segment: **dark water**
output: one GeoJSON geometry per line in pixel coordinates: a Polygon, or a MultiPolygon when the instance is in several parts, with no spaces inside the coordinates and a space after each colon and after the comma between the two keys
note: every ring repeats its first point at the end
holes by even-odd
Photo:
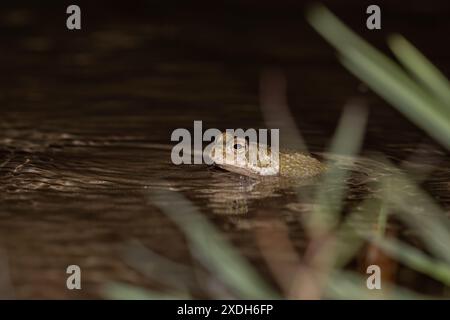
{"type": "MultiPolygon", "coordinates": [[[[260,74],[269,68],[276,68],[286,75],[289,106],[309,148],[317,153],[326,150],[344,105],[352,97],[362,97],[371,108],[363,153],[382,152],[397,164],[406,159],[412,173],[427,171],[425,188],[448,211],[450,204],[450,158],[446,152],[379,98],[367,91],[338,64],[332,51],[304,21],[300,8],[295,15],[289,5],[277,7],[271,15],[271,7],[263,6],[253,13],[250,6],[230,5],[231,13],[200,7],[168,7],[148,8],[140,2],[139,9],[128,7],[105,11],[93,7],[80,33],[64,31],[64,16],[59,15],[59,8],[10,7],[1,11],[2,30],[0,90],[0,242],[1,294],[6,297],[31,298],[100,298],[102,286],[113,280],[155,288],[162,285],[127,262],[126,251],[137,242],[161,256],[190,266],[194,264],[183,236],[170,219],[149,201],[149,195],[156,190],[179,191],[199,208],[254,265],[268,280],[272,281],[252,231],[262,230],[275,219],[286,224],[294,247],[301,253],[306,243],[297,218],[312,208],[310,203],[299,203],[293,189],[260,188],[252,180],[202,165],[174,166],[170,160],[170,133],[177,128],[193,129],[193,120],[202,120],[205,127],[230,128],[264,127],[259,98],[260,74]],[[83,289],[79,292],[66,290],[66,266],[77,263],[82,269],[83,289]]],[[[400,31],[408,37],[448,75],[450,68],[450,52],[437,38],[450,32],[450,22],[442,4],[436,2],[436,10],[423,12],[413,6],[408,12],[392,5],[392,14],[386,17],[384,30],[374,34],[365,33],[370,41],[380,44],[389,31],[400,31]]],[[[439,286],[425,277],[414,275],[407,285],[428,292],[440,292],[439,286]]],[[[350,203],[368,195],[356,185],[348,199],[350,203]]],[[[349,15],[344,7],[335,7],[344,17],[349,15]]],[[[360,10],[362,6],[353,3],[350,10],[360,10]]],[[[354,18],[352,27],[360,24],[354,18]]],[[[306,193],[312,185],[303,187],[306,193]]]]}

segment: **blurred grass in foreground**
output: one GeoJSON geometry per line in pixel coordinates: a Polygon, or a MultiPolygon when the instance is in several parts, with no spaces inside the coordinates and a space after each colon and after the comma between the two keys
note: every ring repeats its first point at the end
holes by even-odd
{"type": "Polygon", "coordinates": [[[423,129],[448,149],[450,149],[450,84],[443,74],[403,37],[399,35],[391,36],[388,43],[400,62],[419,80],[416,81],[394,61],[361,38],[346,26],[332,13],[322,5],[316,5],[307,13],[307,18],[311,25],[332,45],[338,50],[340,60],[347,69],[363,81],[372,89],[417,125],[423,129]]]}
{"type": "MultiPolygon", "coordinates": [[[[370,197],[358,205],[360,210],[351,211],[343,218],[341,214],[341,204],[331,208],[328,195],[322,194],[330,182],[330,175],[338,178],[342,187],[332,195],[332,203],[342,202],[346,195],[346,179],[338,167],[330,167],[331,174],[324,176],[321,183],[317,186],[316,209],[304,221],[310,236],[309,247],[318,248],[310,257],[300,257],[299,262],[290,275],[293,279],[298,279],[305,274],[308,278],[308,283],[292,281],[291,285],[300,288],[285,288],[284,292],[297,292],[291,298],[310,297],[308,290],[319,293],[318,298],[347,299],[422,299],[427,297],[391,283],[383,283],[382,290],[368,290],[365,285],[368,275],[347,271],[343,269],[361,250],[365,243],[370,243],[398,261],[447,285],[450,285],[450,251],[447,245],[450,241],[449,225],[443,211],[422,190],[390,163],[380,158],[386,168],[390,167],[392,175],[386,176],[376,182],[381,191],[381,198],[370,197]],[[387,212],[396,211],[396,216],[414,230],[434,257],[426,254],[419,249],[390,237],[386,237],[383,231],[388,217],[387,212]],[[362,213],[369,222],[363,227],[353,223],[362,213]],[[373,224],[378,225],[378,229],[373,231],[373,224]],[[407,185],[409,192],[402,191],[407,185]],[[315,221],[309,224],[311,218],[315,221]]],[[[179,192],[169,191],[155,191],[150,195],[149,204],[156,206],[178,225],[179,229],[185,234],[192,255],[207,273],[201,272],[197,279],[205,293],[212,298],[269,299],[282,298],[228,242],[194,205],[179,192]],[[209,285],[211,281],[218,281],[224,288],[220,290],[210,290],[214,285],[209,285]]],[[[355,156],[362,137],[365,121],[365,112],[355,110],[355,106],[346,109],[339,127],[331,145],[334,152],[341,153],[347,151],[347,154],[355,156]],[[354,126],[349,125],[349,119],[358,120],[360,128],[358,136],[348,134],[354,126]]],[[[169,289],[160,291],[153,291],[125,284],[116,283],[108,286],[105,291],[106,297],[124,299],[180,299],[193,298],[188,287],[180,289],[180,284],[169,289]]],[[[167,280],[167,285],[171,283],[170,268],[175,274],[180,267],[168,267],[169,263],[164,262],[164,277],[154,274],[158,280],[167,280]]],[[[283,252],[283,254],[298,255],[294,252],[283,252]]],[[[269,233],[262,237],[271,237],[269,233]]],[[[270,264],[277,261],[266,261],[270,264]]]]}
{"type": "MultiPolygon", "coordinates": [[[[329,163],[330,169],[316,189],[314,211],[302,221],[308,231],[309,239],[307,254],[297,260],[290,285],[299,288],[282,288],[282,292],[298,292],[292,298],[313,296],[319,298],[352,299],[421,299],[426,297],[399,286],[392,282],[383,283],[382,290],[367,290],[366,285],[367,275],[343,270],[357,255],[365,245],[375,247],[393,259],[386,267],[401,263],[440,282],[444,286],[450,287],[450,224],[444,211],[436,202],[399,168],[390,163],[381,155],[376,159],[388,169],[391,175],[382,174],[380,178],[374,180],[376,195],[361,202],[342,217],[342,204],[345,198],[347,173],[329,163]],[[393,215],[410,229],[424,246],[424,250],[390,236],[386,232],[386,223],[393,215]],[[370,222],[363,226],[354,223],[361,214],[370,222]],[[327,194],[332,183],[334,188],[337,180],[339,185],[331,194],[327,194]],[[304,295],[305,291],[313,291],[315,295],[304,295]]],[[[446,147],[450,148],[450,125],[449,84],[443,75],[419,52],[401,36],[391,37],[389,43],[396,56],[414,77],[417,82],[393,61],[357,36],[324,7],[316,6],[308,14],[308,20],[340,53],[340,58],[346,67],[394,106],[446,147]]],[[[192,203],[179,193],[171,191],[160,191],[150,194],[150,204],[157,207],[176,223],[187,239],[192,255],[207,272],[202,272],[199,281],[205,285],[204,290],[213,298],[274,299],[281,297],[226,240],[192,203]],[[225,288],[211,292],[212,287],[204,284],[215,279],[225,288]]],[[[331,153],[356,157],[363,138],[366,119],[366,112],[357,106],[345,109],[340,125],[331,144],[331,153]]],[[[117,283],[106,287],[105,296],[111,298],[136,299],[169,299],[192,298],[188,288],[176,288],[158,292],[117,283]]],[[[274,263],[269,255],[263,254],[269,266],[274,263]]],[[[282,253],[296,255],[296,251],[282,253]]]]}

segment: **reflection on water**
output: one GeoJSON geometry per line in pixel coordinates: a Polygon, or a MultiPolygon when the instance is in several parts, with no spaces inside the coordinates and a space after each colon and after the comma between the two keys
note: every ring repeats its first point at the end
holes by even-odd
{"type": "MultiPolygon", "coordinates": [[[[241,231],[249,231],[274,218],[283,220],[296,231],[301,216],[311,212],[313,204],[313,191],[318,181],[293,182],[282,179],[256,180],[204,165],[173,165],[170,161],[170,144],[160,143],[167,140],[167,136],[130,136],[120,128],[114,136],[105,134],[102,124],[106,124],[109,132],[116,122],[120,126],[127,121],[125,114],[119,117],[104,115],[97,132],[88,125],[84,129],[84,121],[78,121],[76,133],[64,130],[66,119],[59,119],[60,131],[36,130],[26,125],[30,120],[24,115],[2,124],[0,176],[2,198],[0,216],[1,244],[8,257],[16,294],[24,297],[39,296],[43,297],[76,296],[62,288],[65,282],[65,266],[78,263],[82,268],[86,291],[82,295],[97,296],[99,285],[108,281],[119,280],[130,283],[151,285],[148,280],[124,262],[122,251],[131,239],[137,239],[151,249],[173,260],[185,263],[187,256],[183,238],[168,219],[148,203],[148,195],[154,190],[174,190],[182,192],[198,206],[203,213],[215,221],[248,257],[258,259],[251,234],[243,235],[241,231]],[[297,190],[303,196],[299,199],[296,195],[297,190]]],[[[378,195],[371,183],[380,175],[390,174],[379,162],[364,158],[357,159],[355,163],[343,157],[321,154],[323,158],[329,157],[343,169],[351,169],[353,173],[347,182],[350,190],[346,203],[352,205],[365,198],[378,195]]],[[[434,195],[448,206],[449,167],[437,166],[428,182],[434,195]]],[[[299,232],[291,238],[299,247],[303,246],[303,236],[299,232]]],[[[356,223],[361,223],[361,228],[367,228],[365,220],[362,216],[356,223]]],[[[171,128],[170,122],[165,121],[160,124],[171,128]]]]}
{"type": "MultiPolygon", "coordinates": [[[[124,261],[123,250],[135,238],[153,252],[173,261],[189,265],[190,257],[184,238],[168,218],[148,202],[148,195],[155,190],[175,190],[181,192],[221,229],[246,257],[267,275],[251,232],[246,232],[277,219],[285,222],[291,233],[291,239],[299,251],[305,244],[298,217],[312,211],[313,190],[318,181],[291,182],[283,180],[255,180],[203,165],[173,166],[170,161],[170,132],[179,127],[191,128],[194,120],[203,120],[211,128],[264,127],[258,104],[257,81],[263,63],[250,62],[243,66],[238,59],[249,60],[246,51],[236,46],[223,56],[220,50],[212,57],[205,56],[203,47],[220,48],[214,33],[204,29],[202,46],[184,33],[182,29],[130,23],[118,31],[97,31],[88,36],[75,37],[72,42],[80,46],[78,50],[54,51],[55,40],[66,41],[60,34],[52,34],[53,38],[21,36],[4,40],[11,50],[0,57],[0,61],[10,78],[2,81],[0,123],[0,269],[8,269],[14,296],[24,298],[40,298],[99,297],[101,285],[112,280],[147,286],[158,285],[124,261]],[[74,292],[65,289],[66,266],[77,263],[83,270],[83,291],[74,292]],[[183,38],[187,56],[180,56],[176,50],[178,37],[183,38]]],[[[331,136],[343,102],[360,85],[335,66],[319,68],[333,56],[315,56],[321,47],[312,40],[309,50],[290,44],[288,49],[260,47],[262,56],[277,57],[288,67],[293,87],[290,96],[293,112],[308,145],[315,152],[323,152],[331,136]]],[[[367,98],[376,108],[370,119],[365,151],[380,151],[389,154],[394,161],[410,158],[410,167],[421,167],[428,162],[425,186],[446,209],[450,206],[450,164],[448,155],[373,96],[367,94],[367,98]],[[426,155],[409,158],[419,142],[427,144],[426,155]]],[[[353,173],[347,182],[350,190],[345,206],[355,205],[361,200],[378,194],[371,185],[377,174],[390,175],[380,163],[361,157],[351,168],[353,173]]],[[[350,168],[346,160],[333,155],[318,155],[337,161],[343,169],[350,168]]],[[[22,16],[10,15],[11,27],[25,24],[22,16]]],[[[194,23],[190,27],[196,30],[200,25],[194,23]]],[[[258,34],[258,28],[248,31],[258,34]]],[[[215,32],[227,33],[226,28],[215,32]]]]}

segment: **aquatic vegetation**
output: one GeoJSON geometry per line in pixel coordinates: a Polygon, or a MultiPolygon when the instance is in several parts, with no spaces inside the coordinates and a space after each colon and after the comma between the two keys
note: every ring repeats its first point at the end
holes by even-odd
{"type": "MultiPolygon", "coordinates": [[[[301,256],[290,246],[288,234],[281,226],[276,238],[264,242],[270,244],[262,254],[281,288],[282,296],[288,298],[413,299],[428,298],[388,281],[380,290],[366,290],[366,276],[346,270],[345,266],[362,252],[364,257],[374,264],[382,264],[386,273],[401,263],[440,282],[443,287],[450,287],[450,224],[445,210],[420,187],[402,168],[391,163],[382,155],[377,155],[373,158],[389,169],[391,173],[373,181],[373,188],[379,190],[379,196],[367,198],[344,214],[343,203],[347,193],[346,181],[348,173],[330,164],[330,168],[316,188],[314,208],[311,213],[301,218],[309,240],[305,254],[301,256]],[[390,234],[386,228],[387,221],[394,218],[410,230],[421,245],[415,246],[390,234]],[[278,266],[272,259],[273,253],[281,250],[295,261],[295,266],[278,266]],[[365,228],[356,222],[362,215],[366,221],[365,228]],[[334,191],[329,193],[331,183],[334,191]]],[[[307,14],[307,19],[316,30],[339,51],[339,58],[347,69],[444,146],[450,150],[450,93],[448,81],[428,60],[403,37],[396,35],[389,39],[389,45],[406,70],[362,39],[344,25],[340,20],[324,7],[315,5],[307,14]]],[[[149,204],[157,207],[175,222],[185,235],[193,257],[207,270],[202,273],[202,280],[216,285],[206,286],[205,291],[213,298],[233,297],[238,298],[277,298],[281,297],[223,237],[213,224],[206,219],[190,201],[175,191],[154,191],[149,196],[149,204]]],[[[330,152],[355,157],[358,153],[364,133],[367,116],[366,110],[360,101],[351,101],[350,106],[346,108],[331,144],[330,152]]],[[[116,284],[105,293],[110,297],[131,298],[178,298],[187,296],[173,290],[157,292],[116,284]]],[[[273,234],[254,234],[260,243],[273,234]]],[[[267,112],[265,118],[271,117],[267,112]]]]}
{"type": "Polygon", "coordinates": [[[395,35],[390,38],[388,44],[402,64],[413,74],[417,81],[412,78],[409,74],[390,58],[372,46],[342,23],[339,19],[323,6],[316,5],[307,13],[307,18],[311,25],[332,45],[338,50],[341,62],[348,70],[367,84],[373,90],[417,125],[426,131],[444,146],[450,149],[450,84],[443,74],[426,59],[416,48],[400,35],[395,35]]]}

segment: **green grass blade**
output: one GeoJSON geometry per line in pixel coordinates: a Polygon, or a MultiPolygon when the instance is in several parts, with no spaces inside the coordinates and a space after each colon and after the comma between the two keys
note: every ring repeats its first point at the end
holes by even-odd
{"type": "Polygon", "coordinates": [[[391,59],[371,45],[365,40],[359,36],[349,28],[338,18],[330,11],[325,7],[321,5],[315,5],[307,14],[307,19],[316,31],[323,37],[341,53],[349,49],[358,51],[363,54],[369,59],[377,63],[382,68],[389,71],[395,79],[408,85],[411,90],[416,90],[423,91],[417,84],[413,82],[409,76],[391,59]]]}
{"type": "Polygon", "coordinates": [[[381,289],[370,290],[366,286],[366,278],[355,273],[343,271],[337,272],[337,271],[331,275],[327,284],[325,293],[327,298],[336,299],[370,300],[380,299],[401,300],[416,300],[430,298],[416,293],[404,288],[398,286],[386,284],[382,284],[381,289]]]}
{"type": "Polygon", "coordinates": [[[163,293],[145,289],[135,286],[127,284],[114,282],[107,285],[103,288],[103,294],[107,299],[120,300],[171,300],[190,299],[192,298],[189,294],[185,293],[163,293]]]}
{"type": "Polygon", "coordinates": [[[376,237],[371,240],[375,244],[384,251],[400,262],[412,268],[417,271],[421,272],[449,286],[450,286],[450,265],[433,259],[427,256],[417,249],[405,243],[403,243],[395,239],[380,238],[376,237]]]}
{"type": "MultiPolygon", "coordinates": [[[[377,199],[370,198],[366,199],[350,212],[346,216],[339,228],[335,233],[336,242],[336,246],[333,251],[328,253],[334,255],[334,268],[342,268],[348,264],[356,256],[358,252],[364,246],[366,239],[360,234],[366,235],[373,232],[373,226],[386,218],[386,212],[384,202],[377,199]],[[361,223],[361,218],[363,218],[364,223],[361,223]]],[[[385,231],[385,220],[379,226],[379,230],[385,231]]]]}
{"type": "Polygon", "coordinates": [[[414,184],[414,182],[404,176],[399,175],[393,178],[389,178],[382,181],[383,187],[383,195],[390,205],[402,212],[397,216],[414,229],[420,236],[428,248],[435,256],[444,260],[445,262],[450,263],[450,252],[449,248],[450,240],[450,225],[445,213],[427,194],[414,184]],[[408,193],[403,191],[407,185],[408,193]]]}
{"type": "Polygon", "coordinates": [[[239,298],[248,299],[275,299],[279,297],[266,283],[252,267],[221,235],[212,224],[203,217],[193,205],[192,203],[176,192],[160,191],[151,195],[151,202],[156,205],[173,220],[184,233],[191,245],[191,249],[194,254],[212,274],[216,276],[236,294],[239,298]]]}
{"type": "Polygon", "coordinates": [[[445,104],[447,105],[447,112],[450,112],[450,84],[447,78],[418,50],[407,40],[403,36],[396,34],[388,38],[388,43],[391,49],[394,53],[399,61],[421,82],[423,86],[428,88],[433,93],[445,104]]]}
{"type": "Polygon", "coordinates": [[[392,60],[360,37],[341,22],[337,17],[324,7],[317,5],[307,13],[307,19],[316,30],[343,55],[343,63],[353,74],[368,84],[371,88],[395,107],[401,112],[445,146],[450,149],[450,118],[447,107],[433,96],[409,77],[407,73],[392,60]]]}
{"type": "MultiPolygon", "coordinates": [[[[342,200],[344,196],[346,188],[345,181],[349,174],[348,170],[343,170],[330,161],[328,164],[328,170],[324,175],[316,196],[315,205],[315,210],[307,222],[312,231],[325,231],[331,229],[337,224],[342,206],[342,200]],[[333,186],[333,192],[328,192],[329,188],[326,186],[333,186]]],[[[332,142],[330,149],[330,154],[339,154],[347,156],[354,156],[359,150],[363,140],[368,111],[355,100],[351,102],[349,106],[345,108],[332,142]]]]}
{"type": "Polygon", "coordinates": [[[347,49],[342,60],[343,65],[352,73],[366,83],[377,93],[394,106],[412,121],[421,127],[443,145],[450,149],[450,119],[437,110],[440,108],[430,108],[435,103],[426,96],[415,90],[411,90],[405,83],[398,81],[391,76],[389,71],[380,67],[358,51],[347,49]]]}

